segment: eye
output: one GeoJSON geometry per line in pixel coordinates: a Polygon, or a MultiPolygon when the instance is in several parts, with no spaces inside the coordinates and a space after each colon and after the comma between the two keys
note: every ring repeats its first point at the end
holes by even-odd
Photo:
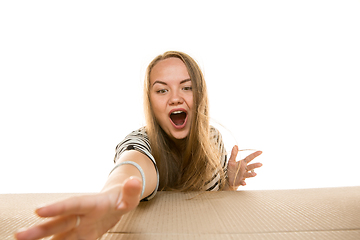
{"type": "Polygon", "coordinates": [[[187,91],[191,91],[192,90],[192,86],[186,86],[188,87],[183,87],[183,90],[187,91]]]}
{"type": "Polygon", "coordinates": [[[163,94],[167,92],[169,90],[164,89],[160,89],[160,90],[155,91],[160,94],[163,94]]]}

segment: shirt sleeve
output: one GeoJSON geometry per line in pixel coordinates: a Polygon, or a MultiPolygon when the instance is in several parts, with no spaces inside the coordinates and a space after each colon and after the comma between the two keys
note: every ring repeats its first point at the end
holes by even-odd
{"type": "MultiPolygon", "coordinates": [[[[214,141],[216,146],[217,146],[220,153],[220,157],[219,162],[220,160],[220,165],[224,171],[225,177],[227,176],[227,172],[228,160],[227,153],[223,142],[221,133],[215,128],[211,126],[210,131],[210,137],[212,141],[214,141]]],[[[205,186],[206,191],[218,191],[220,188],[221,184],[225,184],[221,182],[220,172],[216,170],[213,177],[205,186]]]]}
{"type": "Polygon", "coordinates": [[[211,127],[211,131],[210,132],[213,139],[218,147],[219,151],[221,155],[220,157],[220,161],[221,165],[225,172],[227,172],[228,160],[227,152],[223,141],[221,133],[215,128],[213,127],[211,127]]]}
{"type": "Polygon", "coordinates": [[[157,178],[157,185],[154,191],[148,196],[142,199],[141,201],[147,201],[151,199],[155,196],[158,189],[159,183],[159,174],[157,166],[154,158],[152,154],[151,153],[151,148],[149,140],[145,130],[145,128],[141,128],[137,130],[132,132],[124,138],[124,140],[117,145],[115,151],[115,155],[114,160],[115,164],[117,160],[118,160],[122,153],[128,150],[135,150],[142,153],[148,157],[152,162],[153,163],[156,170],[157,178]]]}

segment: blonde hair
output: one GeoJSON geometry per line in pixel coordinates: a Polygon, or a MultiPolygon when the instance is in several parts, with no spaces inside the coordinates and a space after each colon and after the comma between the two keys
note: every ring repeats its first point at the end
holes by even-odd
{"type": "Polygon", "coordinates": [[[209,113],[208,106],[208,97],[206,85],[203,75],[197,63],[188,55],[184,53],[175,51],[169,51],[156,57],[149,65],[146,71],[144,86],[144,107],[146,123],[146,131],[150,141],[151,149],[159,170],[160,180],[160,184],[159,189],[166,190],[178,190],[182,191],[197,190],[205,190],[204,187],[214,176],[216,172],[220,173],[221,180],[223,188],[225,181],[225,176],[224,171],[220,165],[220,152],[210,135],[209,113]],[[162,129],[156,119],[150,101],[150,74],[152,69],[158,62],[168,58],[178,58],[183,61],[186,67],[192,83],[193,95],[193,116],[189,135],[184,140],[184,145],[183,149],[178,149],[175,144],[162,129]]]}

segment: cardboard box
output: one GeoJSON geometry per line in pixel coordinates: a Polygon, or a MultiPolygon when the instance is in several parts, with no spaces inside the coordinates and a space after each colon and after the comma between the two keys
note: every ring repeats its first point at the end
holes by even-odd
{"type": "MultiPolygon", "coordinates": [[[[133,211],[125,215],[113,229],[103,236],[101,240],[129,239],[133,240],[151,239],[204,239],[208,240],[219,239],[360,239],[360,187],[346,187],[344,188],[306,189],[294,190],[273,190],[226,192],[190,192],[186,193],[174,192],[159,192],[155,198],[148,202],[143,202],[133,211]]],[[[2,228],[6,226],[5,233],[9,229],[15,230],[13,226],[22,227],[31,225],[38,221],[33,214],[33,210],[39,202],[43,203],[46,199],[52,201],[57,198],[68,197],[61,194],[32,194],[26,195],[0,195],[1,210],[0,229],[0,239],[6,239],[9,235],[3,234],[2,228]],[[4,204],[4,200],[8,202],[4,204]]]]}

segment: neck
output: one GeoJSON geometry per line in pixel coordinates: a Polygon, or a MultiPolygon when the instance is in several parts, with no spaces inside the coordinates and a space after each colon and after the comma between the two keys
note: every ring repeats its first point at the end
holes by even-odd
{"type": "Polygon", "coordinates": [[[186,147],[187,142],[187,138],[183,138],[185,139],[173,139],[173,141],[178,149],[180,151],[184,151],[186,147]]]}

